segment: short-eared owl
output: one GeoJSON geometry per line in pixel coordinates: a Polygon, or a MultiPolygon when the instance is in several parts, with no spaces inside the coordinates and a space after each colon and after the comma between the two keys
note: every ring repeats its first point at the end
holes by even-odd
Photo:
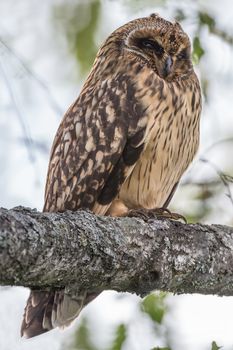
{"type": "MultiPolygon", "coordinates": [[[[113,32],[100,48],[90,73],[77,99],[66,113],[56,134],[51,153],[46,186],[44,212],[61,212],[68,209],[74,211],[80,208],[88,208],[98,215],[126,215],[128,209],[153,209],[167,206],[182,175],[192,160],[197,150],[199,141],[199,123],[201,107],[201,96],[199,83],[192,66],[190,42],[188,37],[177,22],[172,23],[154,14],[148,17],[133,20],[113,32]]],[[[62,291],[32,291],[26,305],[21,335],[32,337],[47,331],[55,327],[67,325],[77,316],[81,309],[94,296],[87,293],[76,299],[72,299],[62,291]]]]}

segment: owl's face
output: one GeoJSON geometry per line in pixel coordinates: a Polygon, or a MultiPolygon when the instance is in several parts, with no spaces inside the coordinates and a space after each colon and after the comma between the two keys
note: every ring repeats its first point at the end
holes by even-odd
{"type": "Polygon", "coordinates": [[[175,77],[187,74],[192,67],[190,42],[188,37],[179,24],[167,21],[157,15],[150,15],[152,16],[135,21],[135,29],[131,30],[126,38],[124,45],[125,50],[134,54],[138,59],[152,67],[159,76],[164,79],[171,80],[175,77]],[[138,24],[137,21],[141,21],[138,24]]]}
{"type": "Polygon", "coordinates": [[[115,36],[117,46],[131,59],[133,58],[150,67],[164,80],[171,81],[177,77],[181,77],[190,73],[193,69],[191,58],[191,47],[189,39],[186,33],[185,33],[178,22],[172,23],[154,14],[151,16],[134,20],[116,30],[108,39],[111,43],[113,35],[115,36]]]}

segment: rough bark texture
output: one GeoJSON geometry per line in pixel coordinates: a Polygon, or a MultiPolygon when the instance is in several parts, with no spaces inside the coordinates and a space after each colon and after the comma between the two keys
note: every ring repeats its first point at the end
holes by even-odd
{"type": "Polygon", "coordinates": [[[116,218],[96,216],[89,212],[84,211],[59,213],[42,213],[23,207],[19,207],[9,210],[0,208],[0,285],[17,285],[44,289],[65,287],[70,293],[75,294],[82,290],[99,291],[106,289],[133,292],[143,296],[153,290],[170,291],[176,293],[194,293],[228,295],[233,295],[233,228],[225,226],[216,225],[184,224],[178,222],[166,220],[154,220],[146,223],[142,219],[134,218],[116,218]]]}

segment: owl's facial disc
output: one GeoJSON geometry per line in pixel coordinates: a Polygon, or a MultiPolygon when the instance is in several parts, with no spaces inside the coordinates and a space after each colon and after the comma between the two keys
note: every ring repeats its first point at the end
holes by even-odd
{"type": "MultiPolygon", "coordinates": [[[[187,35],[183,31],[181,27],[178,23],[172,23],[159,18],[159,25],[157,22],[154,28],[150,20],[149,25],[144,28],[140,27],[133,29],[129,34],[125,43],[125,49],[135,55],[141,62],[146,64],[152,68],[160,77],[167,80],[171,80],[177,76],[182,76],[187,74],[192,68],[190,49],[190,43],[187,35]],[[166,25],[162,26],[163,22],[164,21],[166,25]]],[[[158,17],[157,16],[153,19],[158,21],[158,17]]]]}
{"type": "Polygon", "coordinates": [[[137,38],[139,39],[135,39],[135,43],[138,48],[140,49],[140,53],[138,54],[142,53],[144,58],[146,57],[151,64],[153,65],[155,70],[158,74],[160,77],[165,78],[170,74],[172,67],[173,62],[171,56],[166,53],[165,50],[162,45],[155,40],[150,38],[137,38]]]}

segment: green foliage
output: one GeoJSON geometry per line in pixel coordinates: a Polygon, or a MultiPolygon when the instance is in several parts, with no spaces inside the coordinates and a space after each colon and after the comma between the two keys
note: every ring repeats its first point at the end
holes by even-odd
{"type": "Polygon", "coordinates": [[[98,48],[95,41],[95,36],[97,28],[99,17],[101,4],[99,0],[89,1],[77,3],[64,3],[54,6],[54,18],[59,26],[63,26],[62,31],[65,33],[70,51],[74,54],[81,69],[81,73],[84,74],[89,70],[93,62],[97,52],[98,48]]]}
{"type": "MultiPolygon", "coordinates": [[[[211,345],[211,350],[218,350],[222,348],[223,347],[219,347],[214,340],[211,345]]],[[[156,347],[151,349],[152,350],[173,350],[169,347],[170,348],[166,347],[162,347],[164,348],[159,347],[156,347]]]]}
{"type": "Polygon", "coordinates": [[[146,297],[143,301],[141,305],[141,310],[149,315],[152,320],[157,323],[161,324],[166,311],[165,299],[167,294],[162,292],[160,293],[153,293],[146,297]]]}
{"type": "Polygon", "coordinates": [[[200,38],[197,36],[195,36],[193,40],[193,56],[192,56],[194,64],[197,64],[200,60],[204,54],[205,52],[205,50],[204,50],[200,41],[200,38]]]}
{"type": "Polygon", "coordinates": [[[72,343],[69,348],[69,350],[97,350],[95,346],[91,343],[88,325],[87,319],[83,318],[75,334],[74,339],[72,343]]]}
{"type": "Polygon", "coordinates": [[[212,344],[211,350],[218,350],[222,348],[223,347],[219,347],[216,343],[217,342],[213,341],[212,344]]]}
{"type": "Polygon", "coordinates": [[[217,36],[224,41],[231,45],[233,45],[233,36],[225,31],[218,27],[215,20],[213,16],[206,12],[198,12],[197,16],[199,21],[199,28],[201,28],[203,26],[207,26],[209,30],[209,32],[217,36]]]}
{"type": "Polygon", "coordinates": [[[209,14],[205,12],[198,12],[198,17],[200,26],[201,25],[207,25],[210,31],[212,31],[216,25],[215,19],[209,14]]]}
{"type": "Polygon", "coordinates": [[[94,38],[97,27],[100,5],[100,1],[95,1],[89,5],[89,11],[90,19],[86,24],[81,30],[77,30],[76,35],[73,39],[74,41],[74,48],[76,56],[82,67],[84,71],[88,70],[93,62],[97,51],[97,46],[96,46],[94,38]]]}
{"type": "MultiPolygon", "coordinates": [[[[69,346],[68,350],[97,350],[97,349],[92,342],[90,338],[88,323],[87,319],[83,318],[76,332],[73,340],[71,345],[69,346]]],[[[121,324],[117,326],[112,344],[111,346],[110,344],[109,350],[121,350],[123,344],[126,339],[127,335],[127,329],[125,325],[121,324]]]]}
{"type": "Polygon", "coordinates": [[[124,324],[120,324],[117,328],[116,330],[116,334],[115,338],[113,342],[113,344],[110,349],[111,350],[121,350],[123,344],[126,339],[127,335],[127,330],[125,325],[124,324]]]}

